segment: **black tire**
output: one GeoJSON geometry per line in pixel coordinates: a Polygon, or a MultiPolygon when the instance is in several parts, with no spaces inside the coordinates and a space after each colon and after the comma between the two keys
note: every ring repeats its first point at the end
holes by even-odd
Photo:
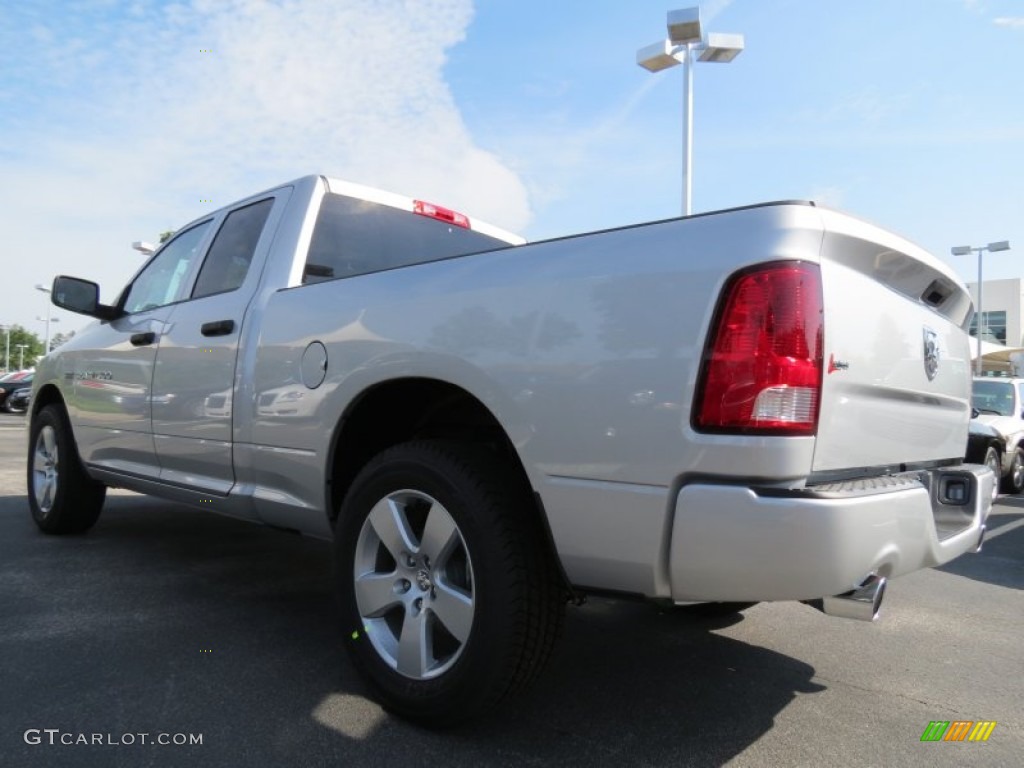
{"type": "Polygon", "coordinates": [[[993,485],[992,497],[994,502],[998,496],[1000,489],[1000,477],[1002,468],[1000,452],[994,447],[989,447],[986,452],[982,463],[993,471],[996,481],[993,485]]]}
{"type": "Polygon", "coordinates": [[[105,498],[106,487],[88,477],[81,463],[65,411],[61,406],[52,404],[44,407],[34,416],[31,423],[27,467],[27,485],[29,502],[33,517],[39,528],[48,534],[72,534],[84,532],[93,526],[98,518],[105,498]]]}
{"type": "Polygon", "coordinates": [[[562,627],[567,596],[526,487],[483,448],[438,441],[416,441],[393,447],[378,455],[359,473],[341,507],[335,533],[336,576],[347,647],[353,661],[380,702],[392,712],[428,727],[448,727],[485,713],[510,695],[522,691],[535,679],[550,656],[562,627]]]}
{"type": "Polygon", "coordinates": [[[679,612],[702,618],[719,618],[739,613],[756,605],[758,602],[708,602],[675,607],[679,612]]]}
{"type": "Polygon", "coordinates": [[[1014,451],[1010,472],[1002,479],[1001,486],[1002,493],[1013,494],[1020,494],[1024,488],[1024,449],[1017,447],[1014,451]]]}

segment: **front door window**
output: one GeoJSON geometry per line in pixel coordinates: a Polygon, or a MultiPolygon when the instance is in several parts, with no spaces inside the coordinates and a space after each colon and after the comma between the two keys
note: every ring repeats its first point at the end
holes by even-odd
{"type": "Polygon", "coordinates": [[[171,304],[184,298],[188,276],[200,253],[200,248],[211,222],[207,220],[181,233],[165,246],[139,274],[132,284],[123,306],[124,312],[131,314],[171,304]]]}

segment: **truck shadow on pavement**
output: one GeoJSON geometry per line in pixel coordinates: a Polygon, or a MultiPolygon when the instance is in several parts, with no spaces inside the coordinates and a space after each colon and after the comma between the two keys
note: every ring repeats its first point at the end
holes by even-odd
{"type": "Polygon", "coordinates": [[[47,537],[34,529],[23,497],[0,498],[0,601],[6,617],[0,625],[0,645],[9,673],[0,691],[1,751],[19,765],[136,765],[149,758],[157,765],[633,765],[721,765],[745,750],[773,726],[775,716],[797,696],[824,690],[806,663],[714,633],[725,625],[653,606],[596,599],[581,608],[570,607],[565,635],[539,686],[484,721],[446,732],[428,732],[391,716],[371,701],[344,653],[331,582],[330,546],[144,497],[112,495],[95,530],[81,537],[47,537]],[[22,736],[29,728],[58,728],[76,733],[203,733],[202,746],[168,747],[32,746],[22,736]]]}

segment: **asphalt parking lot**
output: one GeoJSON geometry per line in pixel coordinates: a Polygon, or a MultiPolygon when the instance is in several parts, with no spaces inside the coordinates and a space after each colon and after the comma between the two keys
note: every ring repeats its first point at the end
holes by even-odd
{"type": "Polygon", "coordinates": [[[828,618],[800,604],[762,604],[726,621],[708,621],[647,605],[598,599],[571,609],[558,654],[538,689],[488,721],[455,731],[434,733],[408,726],[371,703],[342,651],[330,585],[330,554],[325,544],[124,492],[112,492],[97,527],[84,537],[49,537],[39,533],[29,517],[24,487],[25,419],[3,413],[0,429],[0,766],[213,766],[516,766],[529,765],[652,766],[724,765],[747,766],[1021,766],[1024,753],[1024,498],[1003,499],[998,504],[984,552],[892,581],[878,624],[828,618]],[[929,721],[996,721],[986,743],[921,742],[929,721]]]}

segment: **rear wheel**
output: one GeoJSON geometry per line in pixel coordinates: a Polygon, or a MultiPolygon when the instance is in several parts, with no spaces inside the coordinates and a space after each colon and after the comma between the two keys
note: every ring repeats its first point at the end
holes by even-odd
{"type": "Polygon", "coordinates": [[[1002,492],[1010,494],[1019,494],[1024,488],[1024,449],[1018,447],[1014,451],[1010,472],[1002,481],[1002,492]]]}
{"type": "Polygon", "coordinates": [[[480,715],[533,681],[550,655],[564,619],[565,594],[527,490],[484,449],[437,441],[417,441],[393,447],[374,458],[358,475],[344,501],[336,527],[335,548],[339,594],[349,654],[379,700],[393,712],[428,726],[447,726],[480,715]]]}
{"type": "Polygon", "coordinates": [[[34,520],[40,529],[49,534],[65,534],[80,533],[92,527],[98,518],[105,498],[105,486],[91,479],[86,473],[80,461],[64,408],[57,405],[47,405],[36,414],[31,423],[27,472],[28,499],[34,520]]]}

